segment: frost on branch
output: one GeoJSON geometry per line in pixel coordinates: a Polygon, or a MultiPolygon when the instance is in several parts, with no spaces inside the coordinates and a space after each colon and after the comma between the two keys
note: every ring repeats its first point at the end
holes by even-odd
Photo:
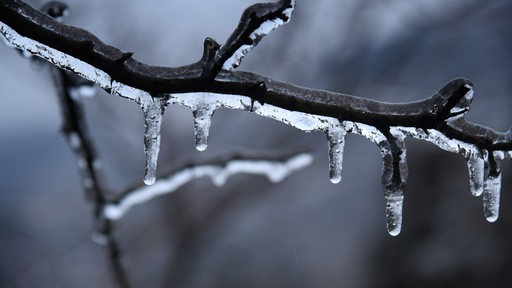
{"type": "Polygon", "coordinates": [[[213,183],[218,186],[222,186],[231,175],[240,173],[261,174],[266,176],[271,182],[277,182],[282,180],[293,172],[311,164],[313,157],[307,153],[300,153],[286,159],[281,160],[263,159],[264,158],[252,159],[236,158],[218,163],[190,165],[156,181],[153,186],[143,186],[127,192],[121,198],[106,205],[103,210],[104,217],[111,220],[118,220],[132,207],[147,201],[155,197],[173,192],[192,180],[206,176],[210,177],[213,183]]]}

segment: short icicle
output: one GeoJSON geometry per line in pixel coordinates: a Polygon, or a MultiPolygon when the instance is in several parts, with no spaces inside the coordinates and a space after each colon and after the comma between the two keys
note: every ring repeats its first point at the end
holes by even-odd
{"type": "Polygon", "coordinates": [[[145,159],[145,168],[144,183],[147,185],[153,185],[156,179],[156,170],[160,145],[160,133],[162,118],[166,105],[166,101],[165,97],[161,98],[154,98],[150,96],[140,100],[143,112],[145,125],[144,139],[145,159]]]}
{"type": "Polygon", "coordinates": [[[207,142],[209,134],[209,130],[211,125],[211,120],[215,110],[213,107],[203,107],[192,111],[193,113],[194,123],[195,143],[197,151],[203,151],[207,149],[207,142]]]}
{"type": "Polygon", "coordinates": [[[342,121],[340,124],[336,126],[329,128],[326,132],[329,148],[328,146],[329,166],[329,173],[330,181],[335,184],[340,182],[342,178],[341,171],[342,173],[343,158],[345,139],[347,132],[342,121]]]}
{"type": "Polygon", "coordinates": [[[485,158],[485,177],[483,189],[483,196],[484,216],[488,222],[494,222],[498,219],[499,213],[500,199],[501,181],[502,175],[501,170],[502,162],[504,158],[504,153],[500,151],[490,151],[484,154],[485,158]]]}

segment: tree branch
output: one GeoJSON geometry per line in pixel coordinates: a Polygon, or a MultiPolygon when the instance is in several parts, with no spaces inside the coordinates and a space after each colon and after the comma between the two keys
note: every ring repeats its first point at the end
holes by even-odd
{"type": "MultiPolygon", "coordinates": [[[[299,111],[315,115],[327,116],[372,125],[417,127],[422,128],[436,128],[453,138],[473,143],[481,148],[499,150],[512,150],[512,137],[510,132],[504,133],[497,132],[489,128],[470,123],[464,120],[439,127],[443,120],[444,112],[438,115],[437,111],[446,111],[442,108],[455,104],[465,89],[472,89],[472,84],[467,80],[460,79],[449,83],[437,94],[424,100],[413,103],[393,104],[337,93],[299,87],[270,79],[254,73],[222,70],[215,79],[201,77],[205,71],[200,62],[185,66],[173,68],[147,65],[136,60],[129,53],[105,44],[92,34],[82,29],[65,25],[17,0],[1,0],[0,13],[1,31],[9,43],[29,51],[42,57],[65,69],[69,69],[96,83],[106,90],[111,91],[116,82],[144,91],[155,97],[161,97],[165,94],[196,92],[206,92],[247,96],[255,100],[293,111],[299,111]],[[28,38],[36,41],[33,47],[27,47],[28,38]],[[89,69],[94,69],[96,73],[87,73],[89,69]],[[90,67],[79,67],[79,63],[90,67]]],[[[273,6],[252,6],[244,13],[239,26],[230,38],[226,47],[237,48],[244,42],[236,35],[249,33],[239,27],[249,26],[256,30],[259,26],[251,23],[251,15],[260,11],[275,13],[270,7],[282,9],[291,5],[290,1],[280,1],[273,6]]],[[[216,66],[225,63],[221,59],[226,58],[228,48],[223,48],[215,57],[216,66]]],[[[257,24],[268,18],[264,17],[256,21],[257,24]]],[[[130,95],[120,95],[130,98],[130,95]]]]}
{"type": "MultiPolygon", "coordinates": [[[[338,182],[340,178],[344,138],[347,133],[357,133],[376,143],[381,149],[383,160],[383,186],[389,199],[399,199],[391,191],[402,191],[406,181],[404,137],[413,137],[431,142],[443,149],[464,155],[468,162],[471,190],[475,196],[485,192],[484,205],[486,217],[490,222],[496,220],[488,207],[499,207],[499,189],[489,188],[498,186],[501,171],[495,163],[512,156],[512,130],[501,132],[467,121],[464,115],[469,111],[474,92],[473,85],[469,80],[461,78],[450,81],[432,96],[420,101],[409,103],[385,103],[349,95],[295,86],[249,72],[230,71],[237,67],[244,55],[272,30],[289,21],[294,7],[294,1],[281,0],[273,3],[252,5],[244,12],[238,26],[223,46],[208,37],[205,41],[203,55],[198,62],[185,66],[171,68],[148,65],[135,60],[130,52],[125,52],[101,42],[97,37],[82,29],[64,25],[18,0],[0,0],[0,31],[5,37],[7,44],[41,57],[64,69],[68,69],[97,84],[109,93],[135,100],[143,109],[146,126],[146,182],[150,184],[154,178],[159,142],[160,120],[166,104],[184,105],[192,109],[195,120],[196,146],[200,151],[205,149],[212,115],[219,108],[240,109],[278,120],[304,131],[320,130],[326,133],[329,143],[330,171],[331,181],[338,182]]],[[[399,232],[399,223],[393,220],[388,228],[393,236],[399,232]]],[[[390,210],[398,221],[401,216],[401,202],[390,210]]]]}
{"type": "Polygon", "coordinates": [[[112,220],[119,220],[131,207],[145,202],[158,196],[174,192],[184,185],[198,178],[208,176],[216,186],[222,186],[231,175],[241,173],[259,174],[264,175],[272,182],[279,182],[293,172],[311,164],[313,159],[311,155],[307,153],[298,153],[285,158],[265,157],[250,158],[238,155],[234,155],[223,160],[215,161],[211,161],[201,164],[191,164],[184,166],[173,172],[165,176],[161,177],[151,186],[144,186],[140,185],[128,190],[120,195],[103,207],[102,215],[106,218],[112,220]]]}

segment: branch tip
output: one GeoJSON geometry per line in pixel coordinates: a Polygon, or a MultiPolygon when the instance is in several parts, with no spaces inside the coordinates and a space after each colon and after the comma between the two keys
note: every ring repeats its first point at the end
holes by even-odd
{"type": "Polygon", "coordinates": [[[457,78],[447,83],[440,89],[435,98],[440,103],[435,106],[436,111],[434,112],[438,121],[443,121],[447,119],[467,113],[470,109],[470,105],[472,101],[474,92],[472,83],[468,79],[462,78],[457,78]]]}
{"type": "Polygon", "coordinates": [[[51,1],[46,3],[41,7],[40,11],[46,14],[60,22],[69,14],[69,10],[67,4],[64,3],[59,1],[51,1]]]}

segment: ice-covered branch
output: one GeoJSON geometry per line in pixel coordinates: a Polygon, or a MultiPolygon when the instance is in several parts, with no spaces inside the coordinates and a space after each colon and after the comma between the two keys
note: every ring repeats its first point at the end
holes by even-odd
{"type": "Polygon", "coordinates": [[[92,141],[86,125],[86,120],[84,116],[82,102],[82,97],[89,97],[96,92],[89,82],[73,73],[53,67],[49,67],[52,74],[57,91],[63,120],[62,131],[68,144],[73,151],[81,179],[82,185],[88,199],[92,202],[94,209],[94,216],[98,230],[94,235],[94,239],[107,247],[113,272],[120,287],[127,288],[130,286],[126,272],[121,262],[122,258],[118,243],[115,237],[111,221],[103,218],[101,214],[101,210],[104,206],[106,201],[106,193],[100,182],[99,171],[101,166],[92,141]]]}
{"type": "Polygon", "coordinates": [[[166,176],[159,178],[152,186],[140,186],[122,194],[119,198],[105,205],[103,212],[104,217],[111,220],[119,220],[130,209],[134,206],[145,202],[158,196],[174,192],[182,186],[195,179],[208,176],[216,186],[222,186],[231,175],[241,173],[258,174],[265,175],[271,182],[279,182],[295,171],[311,164],[313,159],[311,155],[307,153],[299,153],[285,159],[264,159],[263,157],[253,158],[234,157],[227,160],[202,164],[192,164],[182,168],[166,176]]]}
{"type": "MultiPolygon", "coordinates": [[[[121,252],[113,230],[112,222],[103,218],[101,214],[101,208],[105,205],[106,193],[99,180],[99,170],[101,165],[97,156],[86,125],[86,120],[83,111],[82,98],[94,96],[97,92],[92,82],[86,80],[71,72],[62,70],[54,66],[49,67],[56,88],[63,120],[62,131],[68,144],[74,153],[83,188],[87,197],[94,204],[94,216],[98,231],[97,230],[92,238],[106,246],[108,250],[110,263],[116,280],[120,287],[125,288],[129,288],[130,284],[121,260],[121,252]]],[[[44,5],[41,10],[57,20],[62,21],[67,14],[67,6],[61,2],[52,1],[44,5]]],[[[31,59],[34,61],[41,61],[37,59],[31,59]]]]}
{"type": "MultiPolygon", "coordinates": [[[[137,61],[128,53],[107,45],[85,30],[63,24],[19,1],[13,0],[0,0],[0,31],[4,36],[7,44],[39,56],[62,68],[71,70],[85,78],[96,83],[107,91],[112,91],[118,83],[146,92],[153,97],[164,97],[168,94],[195,92],[208,92],[229,95],[243,95],[261,103],[266,103],[289,110],[303,112],[315,115],[327,116],[372,125],[417,127],[426,129],[433,128],[441,130],[450,137],[472,143],[482,148],[497,150],[512,150],[511,132],[502,133],[471,123],[463,119],[445,124],[446,109],[439,109],[458,103],[459,95],[473,86],[469,81],[461,79],[450,83],[444,92],[414,103],[393,104],[332,92],[305,88],[273,80],[257,74],[246,72],[221,70],[215,79],[206,79],[201,76],[203,72],[202,62],[176,68],[152,66],[137,61]]],[[[132,98],[137,97],[129,93],[119,93],[122,97],[132,98]]],[[[217,51],[214,44],[212,50],[217,51]]]]}
{"type": "Polygon", "coordinates": [[[278,27],[289,22],[295,5],[295,0],[282,0],[272,3],[256,4],[246,9],[241,17],[239,24],[235,30],[216,54],[207,64],[203,71],[203,75],[207,78],[215,78],[221,69],[231,70],[239,66],[243,57],[254,47],[260,42],[262,38],[278,27]]]}
{"type": "Polygon", "coordinates": [[[146,182],[152,183],[155,169],[159,143],[158,132],[161,116],[167,104],[184,105],[192,109],[197,150],[206,150],[211,118],[217,109],[224,108],[245,110],[283,122],[306,132],[318,130],[326,133],[329,144],[329,174],[332,182],[340,182],[345,134],[357,133],[376,143],[381,150],[384,164],[382,180],[385,192],[389,232],[394,235],[400,231],[402,194],[406,181],[406,153],[404,141],[405,137],[413,137],[431,142],[445,150],[461,154],[467,159],[470,178],[470,189],[474,195],[484,194],[484,206],[486,218],[490,221],[496,220],[501,176],[501,161],[512,154],[512,131],[498,132],[490,128],[469,122],[465,118],[474,94],[473,84],[467,79],[456,79],[449,82],[432,96],[413,103],[385,103],[349,95],[295,86],[249,72],[233,71],[245,54],[260,41],[262,37],[277,27],[289,21],[295,2],[283,0],[266,4],[257,4],[248,8],[242,16],[239,25],[223,46],[209,38],[205,39],[202,58],[197,62],[186,66],[170,68],[147,65],[134,59],[131,54],[107,45],[85,30],[65,25],[17,0],[0,0],[0,32],[5,38],[7,44],[38,56],[62,68],[72,71],[97,84],[108,92],[134,100],[141,105],[144,112],[146,128],[146,182]]]}

